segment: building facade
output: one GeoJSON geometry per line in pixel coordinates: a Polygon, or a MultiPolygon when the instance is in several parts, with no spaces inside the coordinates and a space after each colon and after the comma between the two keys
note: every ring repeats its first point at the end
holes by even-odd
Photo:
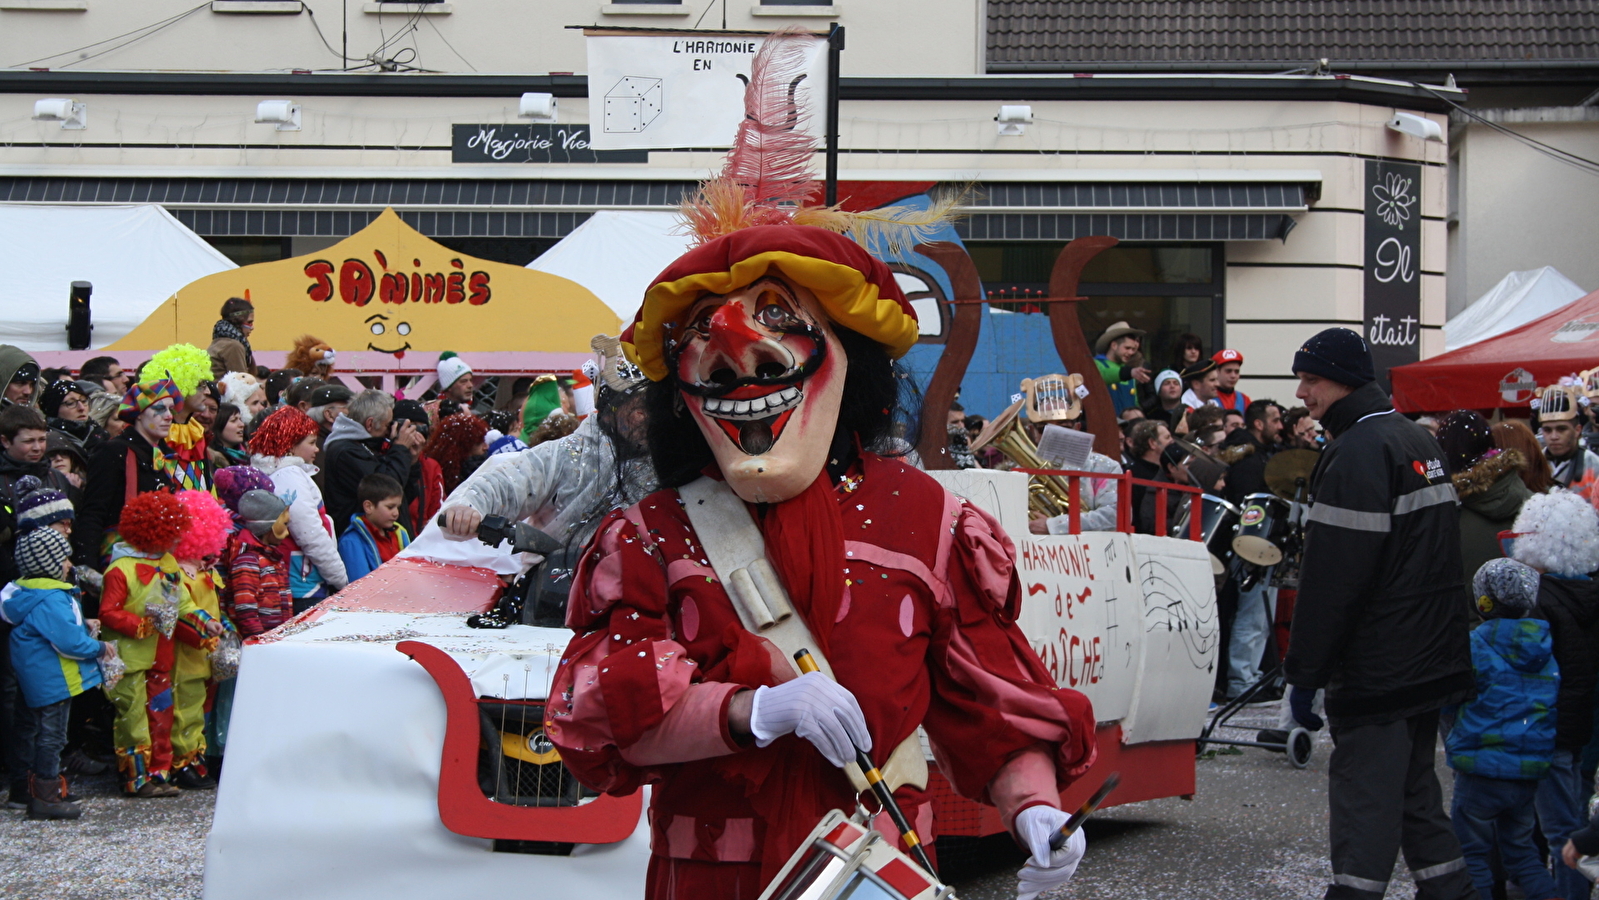
{"type": "Polygon", "coordinates": [[[1245,354],[1245,392],[1290,400],[1292,353],[1305,336],[1332,324],[1365,329],[1399,361],[1441,351],[1448,288],[1449,109],[1467,98],[1459,89],[1336,72],[1071,71],[1070,60],[1030,71],[1008,57],[1014,4],[945,0],[927,3],[600,3],[467,0],[420,4],[263,0],[118,4],[96,0],[0,0],[0,142],[0,203],[157,203],[241,264],[310,253],[358,230],[388,206],[429,237],[468,254],[524,265],[599,209],[667,210],[721,161],[716,147],[671,148],[630,155],[488,153],[493,138],[538,126],[559,142],[589,125],[582,25],[685,28],[759,29],[846,26],[840,96],[841,182],[872,185],[886,200],[933,191],[966,191],[959,233],[997,305],[973,368],[967,408],[989,414],[1053,356],[1045,317],[1025,314],[1025,297],[1042,294],[1055,253],[1073,237],[1108,234],[1122,241],[1085,270],[1079,312],[1089,339],[1120,319],[1150,331],[1150,363],[1165,367],[1182,332],[1245,354]],[[84,104],[84,128],[33,119],[36,101],[55,98],[84,104]],[[298,131],[255,122],[258,104],[275,99],[299,107],[298,131]],[[535,126],[518,111],[526,92],[554,94],[555,118],[535,126]],[[1026,106],[1030,121],[1006,135],[995,124],[1001,106],[1026,106]],[[1430,138],[1389,127],[1399,112],[1432,125],[1430,138]]]}

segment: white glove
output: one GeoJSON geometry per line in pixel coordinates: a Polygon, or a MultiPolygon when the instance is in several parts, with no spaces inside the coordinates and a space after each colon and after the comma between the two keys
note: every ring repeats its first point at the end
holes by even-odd
{"type": "Polygon", "coordinates": [[[1074,832],[1061,849],[1052,853],[1049,848],[1050,840],[1068,820],[1069,815],[1058,809],[1041,805],[1027,808],[1017,815],[1014,823],[1017,834],[1031,852],[1029,860],[1019,872],[1018,900],[1033,900],[1045,891],[1060,887],[1067,883],[1073,875],[1086,850],[1086,839],[1081,828],[1074,832]]]}
{"type": "Polygon", "coordinates": [[[809,741],[833,764],[841,767],[855,760],[855,748],[870,752],[872,743],[862,712],[852,692],[818,672],[811,672],[775,687],[761,687],[755,691],[749,726],[759,746],[764,747],[785,734],[793,733],[809,741]]]}

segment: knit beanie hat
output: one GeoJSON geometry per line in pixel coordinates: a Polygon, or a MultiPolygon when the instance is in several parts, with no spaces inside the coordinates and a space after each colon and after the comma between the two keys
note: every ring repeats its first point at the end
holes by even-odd
{"type": "Polygon", "coordinates": [[[1184,382],[1178,371],[1171,369],[1166,369],[1159,372],[1154,381],[1155,389],[1158,393],[1163,383],[1169,380],[1177,381],[1180,385],[1184,382]]]}
{"type": "Polygon", "coordinates": [[[1439,425],[1437,439],[1445,454],[1448,471],[1452,474],[1463,471],[1482,459],[1484,455],[1495,448],[1491,426],[1479,413],[1471,410],[1458,410],[1448,414],[1439,425]]]}
{"type": "Polygon", "coordinates": [[[438,382],[438,390],[442,392],[451,386],[464,375],[472,374],[471,367],[453,351],[447,351],[442,353],[436,367],[436,371],[438,382]]]}
{"type": "Polygon", "coordinates": [[[1512,558],[1547,573],[1571,577],[1582,576],[1599,569],[1599,516],[1586,498],[1576,493],[1561,491],[1534,495],[1524,504],[1511,529],[1516,534],[1510,552],[1512,558]]]}
{"type": "Polygon", "coordinates": [[[118,418],[127,423],[131,424],[148,408],[163,399],[169,399],[175,408],[183,403],[183,395],[173,381],[162,379],[149,384],[140,382],[130,385],[117,412],[118,418]]]}
{"type": "Polygon", "coordinates": [[[239,465],[222,468],[215,472],[213,479],[217,497],[230,511],[237,512],[239,499],[248,491],[257,490],[273,491],[275,487],[269,476],[255,467],[239,465]]]}
{"type": "Polygon", "coordinates": [[[1374,367],[1368,345],[1360,335],[1346,328],[1328,328],[1310,338],[1295,354],[1291,370],[1296,374],[1304,372],[1320,376],[1350,387],[1360,387],[1375,380],[1374,367]]]}
{"type": "Polygon", "coordinates": [[[270,531],[278,531],[281,539],[286,533],[286,528],[280,528],[280,522],[287,510],[287,504],[269,490],[249,490],[238,499],[235,511],[242,525],[257,537],[261,537],[270,531]]]}
{"type": "Polygon", "coordinates": [[[1514,559],[1496,558],[1484,563],[1473,576],[1472,586],[1477,608],[1484,618],[1522,618],[1536,606],[1539,587],[1539,573],[1531,567],[1514,559]]]}
{"type": "Polygon", "coordinates": [[[318,425],[306,413],[293,406],[284,406],[271,413],[256,429],[248,441],[248,449],[254,455],[273,458],[288,456],[304,437],[318,434],[318,425]]]}
{"type": "Polygon", "coordinates": [[[46,417],[58,417],[60,405],[69,394],[76,393],[80,394],[86,398],[90,396],[84,390],[80,382],[67,380],[54,382],[45,387],[40,397],[39,407],[46,417]]]}
{"type": "Polygon", "coordinates": [[[15,556],[20,578],[34,577],[61,578],[64,562],[70,557],[72,550],[70,540],[63,534],[50,528],[37,528],[17,538],[15,556]]]}
{"type": "Polygon", "coordinates": [[[13,486],[14,495],[21,497],[16,510],[17,530],[19,534],[59,521],[74,519],[74,509],[67,497],[60,491],[45,487],[40,479],[30,475],[17,480],[13,486]]]}

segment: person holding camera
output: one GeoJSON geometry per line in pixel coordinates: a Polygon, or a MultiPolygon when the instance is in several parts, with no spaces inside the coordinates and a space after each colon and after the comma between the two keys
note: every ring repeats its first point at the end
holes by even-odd
{"type": "Polygon", "coordinates": [[[1328,765],[1332,883],[1324,894],[1328,900],[1376,900],[1386,893],[1397,854],[1402,849],[1421,899],[1464,900],[1478,896],[1449,818],[1434,766],[1441,709],[1471,698],[1475,688],[1463,585],[1456,493],[1438,443],[1426,430],[1396,412],[1376,377],[1367,341],[1349,329],[1331,328],[1314,335],[1295,354],[1292,369],[1301,381],[1296,395],[1334,438],[1312,473],[1298,598],[1284,667],[1293,719],[1311,731],[1322,727],[1312,698],[1322,688],[1335,746],[1328,765]]]}
{"type": "Polygon", "coordinates": [[[346,412],[336,418],[324,446],[325,471],[324,502],[338,536],[348,527],[351,516],[359,511],[358,491],[361,480],[374,472],[380,472],[404,483],[416,455],[424,445],[425,439],[411,420],[395,420],[394,397],[380,390],[365,390],[350,400],[346,412]]]}

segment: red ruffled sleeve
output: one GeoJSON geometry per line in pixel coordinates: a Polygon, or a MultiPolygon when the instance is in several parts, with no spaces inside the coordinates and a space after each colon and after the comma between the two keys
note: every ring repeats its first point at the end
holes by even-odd
{"type": "Polygon", "coordinates": [[[1042,743],[1053,752],[1057,793],[1091,766],[1096,756],[1095,721],[1090,700],[1078,691],[1056,687],[1016,622],[1022,596],[1011,542],[991,516],[974,506],[962,503],[954,518],[948,557],[939,570],[947,574],[949,594],[935,618],[932,660],[933,697],[924,724],[940,768],[959,794],[988,804],[996,801],[989,793],[990,783],[1010,758],[1042,743]]]}
{"type": "Polygon", "coordinates": [[[635,509],[615,512],[604,521],[578,566],[568,608],[568,625],[580,634],[569,646],[553,683],[546,711],[546,733],[560,749],[563,760],[586,785],[622,795],[657,777],[656,765],[733,753],[738,749],[725,729],[726,702],[739,685],[701,682],[698,667],[678,641],[667,613],[668,585],[666,560],[635,509]]]}

